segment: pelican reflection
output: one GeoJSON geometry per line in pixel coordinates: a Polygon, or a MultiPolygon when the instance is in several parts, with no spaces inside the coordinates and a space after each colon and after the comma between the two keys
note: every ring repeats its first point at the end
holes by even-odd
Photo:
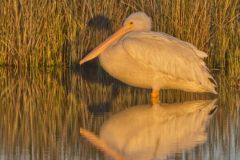
{"type": "Polygon", "coordinates": [[[163,159],[169,155],[191,149],[192,148],[205,142],[207,138],[206,128],[210,118],[216,109],[216,100],[202,100],[200,101],[192,101],[183,103],[167,104],[142,105],[134,106],[114,115],[102,125],[100,132],[100,138],[110,147],[128,159],[135,160],[133,159],[142,160],[163,159]]]}

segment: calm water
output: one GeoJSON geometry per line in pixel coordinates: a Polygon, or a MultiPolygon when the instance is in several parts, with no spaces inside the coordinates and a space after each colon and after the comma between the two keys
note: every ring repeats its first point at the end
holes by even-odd
{"type": "Polygon", "coordinates": [[[110,159],[106,155],[99,151],[79,134],[80,127],[86,128],[98,135],[115,150],[127,157],[131,159],[135,159],[208,160],[236,160],[240,159],[240,122],[240,94],[231,79],[220,73],[214,75],[219,85],[218,89],[219,93],[218,97],[208,94],[194,94],[175,91],[165,91],[161,92],[162,104],[151,106],[149,96],[150,90],[140,89],[127,86],[110,77],[100,69],[96,69],[95,63],[90,63],[80,70],[58,69],[50,69],[42,71],[18,71],[10,69],[0,69],[0,159],[35,159],[68,159],[95,160],[110,159]]]}

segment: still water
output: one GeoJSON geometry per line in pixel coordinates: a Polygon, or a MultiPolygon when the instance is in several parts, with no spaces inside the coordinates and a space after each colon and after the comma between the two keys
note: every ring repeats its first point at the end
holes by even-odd
{"type": "Polygon", "coordinates": [[[219,95],[186,93],[178,91],[161,91],[161,103],[152,106],[150,102],[150,90],[140,89],[128,86],[118,81],[113,79],[100,69],[90,63],[83,68],[74,70],[66,69],[52,69],[33,71],[25,71],[0,68],[0,159],[14,160],[41,159],[64,159],[99,160],[112,159],[98,150],[84,138],[80,136],[79,131],[80,127],[90,130],[97,135],[113,149],[128,159],[149,160],[147,159],[196,160],[240,160],[240,109],[240,94],[233,82],[223,74],[219,72],[214,75],[219,85],[218,89],[219,95]]]}

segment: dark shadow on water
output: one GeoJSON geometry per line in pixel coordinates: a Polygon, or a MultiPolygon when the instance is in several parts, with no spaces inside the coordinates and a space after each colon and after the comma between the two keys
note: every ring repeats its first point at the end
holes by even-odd
{"type": "MultiPolygon", "coordinates": [[[[97,59],[90,61],[80,66],[78,64],[74,70],[75,74],[76,74],[81,77],[85,80],[91,83],[99,84],[102,88],[110,86],[112,90],[110,95],[110,92],[107,99],[107,101],[99,102],[99,101],[94,103],[94,101],[96,100],[92,99],[92,105],[91,103],[88,107],[88,111],[95,115],[102,115],[107,112],[110,112],[111,110],[112,103],[117,96],[118,96],[120,89],[121,88],[125,86],[127,87],[126,85],[119,81],[113,78],[107,73],[106,73],[100,65],[97,59]]],[[[94,94],[95,92],[91,93],[94,94]]]]}
{"type": "Polygon", "coordinates": [[[80,66],[81,65],[77,65],[75,71],[75,72],[85,80],[89,81],[90,82],[99,83],[99,84],[107,86],[112,84],[114,80],[114,79],[107,74],[102,68],[98,62],[98,61],[97,57],[96,59],[89,61],[80,66]]]}
{"type": "Polygon", "coordinates": [[[111,98],[110,97],[107,101],[98,103],[94,103],[88,106],[88,111],[93,114],[96,115],[102,115],[108,112],[110,112],[113,105],[112,103],[115,99],[118,96],[119,92],[118,86],[114,85],[113,84],[111,98]]]}

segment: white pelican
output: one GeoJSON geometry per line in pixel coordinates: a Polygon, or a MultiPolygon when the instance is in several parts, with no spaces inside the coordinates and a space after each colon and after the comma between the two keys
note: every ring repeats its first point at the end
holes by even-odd
{"type": "Polygon", "coordinates": [[[216,100],[204,100],[200,101],[196,101],[174,104],[156,104],[150,107],[152,105],[140,105],[132,107],[114,115],[102,125],[100,132],[100,139],[113,150],[127,159],[136,160],[149,160],[166,158],[169,155],[191,149],[196,146],[205,143],[207,139],[206,127],[216,108],[215,104],[216,100]]]}
{"type": "Polygon", "coordinates": [[[159,97],[159,89],[178,89],[193,92],[210,92],[216,94],[215,87],[215,81],[211,75],[203,60],[203,58],[207,57],[207,54],[199,50],[191,44],[183,41],[164,33],[151,31],[151,18],[142,12],[137,12],[130,15],[125,21],[122,28],[121,28],[114,34],[106,40],[84,58],[80,61],[80,65],[98,56],[100,57],[100,63],[102,66],[109,74],[123,82],[130,85],[143,88],[152,88],[152,98],[156,98],[159,97]]]}

